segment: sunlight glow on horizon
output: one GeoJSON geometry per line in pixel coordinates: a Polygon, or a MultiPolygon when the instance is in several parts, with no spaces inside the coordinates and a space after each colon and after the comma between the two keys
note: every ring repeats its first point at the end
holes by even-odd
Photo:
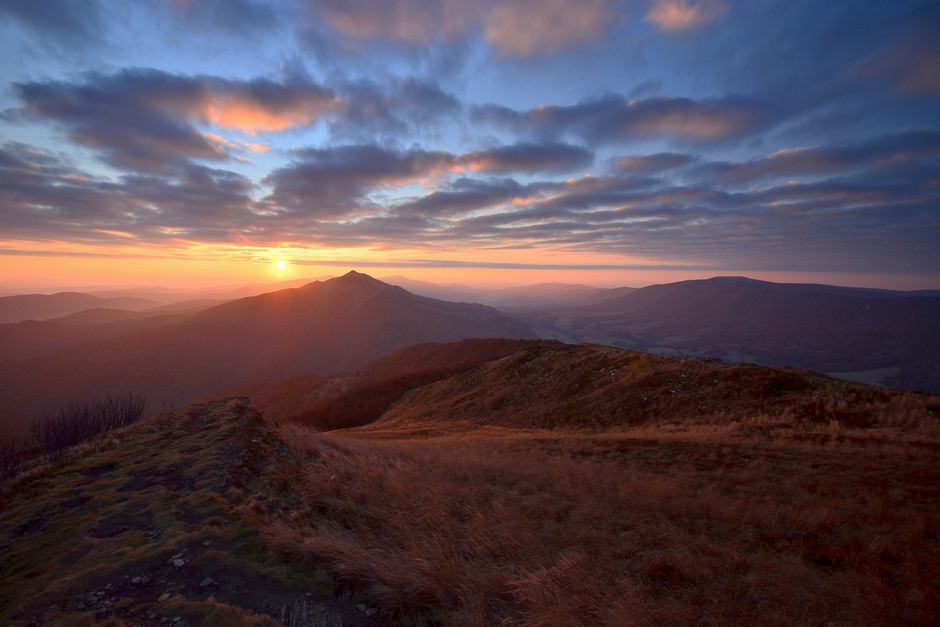
{"type": "Polygon", "coordinates": [[[304,258],[297,250],[267,249],[248,250],[243,247],[227,246],[211,252],[203,248],[197,253],[180,251],[168,256],[165,251],[123,250],[110,254],[70,253],[62,251],[54,255],[9,253],[0,256],[0,294],[64,291],[82,288],[158,287],[192,289],[309,279],[341,275],[353,270],[378,278],[396,276],[444,285],[451,284],[495,288],[556,282],[606,287],[643,287],[648,285],[732,275],[783,283],[814,283],[899,290],[938,289],[940,274],[926,275],[820,272],[746,271],[731,269],[663,269],[652,266],[648,269],[592,269],[583,265],[569,269],[558,266],[519,265],[501,268],[486,267],[493,259],[464,257],[450,263],[403,256],[386,257],[374,251],[368,255],[359,250],[318,251],[318,258],[304,258]]]}

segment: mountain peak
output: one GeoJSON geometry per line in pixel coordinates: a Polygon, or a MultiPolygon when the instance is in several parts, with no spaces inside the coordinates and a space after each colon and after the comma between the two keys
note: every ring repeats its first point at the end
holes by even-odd
{"type": "Polygon", "coordinates": [[[373,277],[370,275],[353,270],[345,274],[327,281],[327,283],[333,283],[343,285],[356,285],[391,286],[373,277]]]}
{"type": "Polygon", "coordinates": [[[370,275],[353,270],[350,271],[338,278],[353,278],[357,277],[366,278],[372,280],[377,280],[370,276],[370,275]]]}

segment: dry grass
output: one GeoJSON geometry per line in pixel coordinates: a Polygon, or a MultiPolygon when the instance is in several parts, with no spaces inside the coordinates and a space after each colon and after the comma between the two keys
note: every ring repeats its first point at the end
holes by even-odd
{"type": "Polygon", "coordinates": [[[301,504],[290,517],[268,528],[268,537],[285,555],[330,564],[334,576],[366,592],[391,620],[418,615],[435,616],[447,624],[598,625],[705,624],[932,624],[938,617],[940,475],[935,454],[870,451],[847,444],[835,452],[817,444],[766,448],[729,442],[589,436],[525,435],[497,438],[462,437],[404,441],[361,441],[338,434],[313,435],[293,426],[287,435],[294,449],[294,484],[301,504]]]}
{"type": "Polygon", "coordinates": [[[433,621],[456,625],[729,625],[858,625],[935,624],[940,618],[940,432],[932,409],[937,397],[889,392],[786,371],[669,360],[609,350],[552,347],[521,353],[419,391],[368,428],[319,434],[298,425],[279,426],[291,450],[278,473],[295,498],[293,506],[262,522],[268,541],[288,558],[326,565],[334,577],[370,597],[390,623],[433,621]],[[658,415],[647,406],[631,414],[623,405],[635,396],[657,399],[658,415]],[[574,362],[552,361],[558,351],[573,351],[574,362]],[[694,408],[673,399],[679,394],[698,401],[694,408]],[[706,380],[715,394],[699,394],[706,380]]]}
{"type": "Polygon", "coordinates": [[[157,620],[181,616],[190,625],[362,625],[348,620],[359,613],[331,594],[337,589],[324,572],[284,562],[265,549],[257,532],[239,512],[262,495],[269,499],[278,493],[266,473],[282,444],[244,399],[228,399],[154,417],[78,445],[54,461],[38,460],[0,487],[0,625],[162,624],[157,620]],[[175,555],[185,555],[187,563],[180,569],[170,562],[175,555]],[[99,590],[99,600],[86,606],[86,595],[99,590]],[[146,575],[151,581],[134,583],[132,578],[146,575]],[[209,586],[199,585],[207,576],[216,581],[209,586]],[[309,615],[315,608],[329,610],[309,615]]]}
{"type": "Polygon", "coordinates": [[[402,437],[407,435],[457,433],[489,426],[517,429],[574,429],[594,431],[650,425],[681,424],[727,426],[733,424],[757,426],[763,421],[763,430],[776,428],[814,430],[836,423],[848,429],[889,429],[894,433],[928,432],[929,437],[940,436],[940,426],[933,416],[940,408],[940,399],[933,395],[892,390],[848,382],[805,371],[749,365],[736,366],[699,360],[669,358],[599,346],[542,345],[529,348],[443,382],[420,389],[413,398],[386,413],[379,422],[366,429],[378,435],[402,437]]]}

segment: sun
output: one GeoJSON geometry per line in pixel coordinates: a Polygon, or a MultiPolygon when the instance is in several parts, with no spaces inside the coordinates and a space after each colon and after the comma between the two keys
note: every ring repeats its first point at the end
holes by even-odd
{"type": "Polygon", "coordinates": [[[280,260],[275,263],[275,269],[279,272],[284,272],[286,271],[288,267],[288,263],[284,260],[280,260]]]}

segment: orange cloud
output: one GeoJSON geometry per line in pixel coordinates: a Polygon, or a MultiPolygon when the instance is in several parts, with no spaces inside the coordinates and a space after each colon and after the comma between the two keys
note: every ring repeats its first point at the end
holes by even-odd
{"type": "Polygon", "coordinates": [[[236,97],[215,97],[201,104],[201,111],[197,113],[198,117],[221,128],[232,129],[252,135],[262,132],[274,132],[315,123],[326,113],[335,108],[337,101],[331,103],[309,102],[300,102],[285,106],[271,107],[246,99],[240,99],[236,97]]]}
{"type": "Polygon", "coordinates": [[[689,30],[703,25],[716,19],[725,13],[729,7],[721,0],[699,0],[693,4],[692,0],[653,0],[652,4],[645,20],[656,25],[662,31],[671,32],[689,30]]]}
{"type": "Polygon", "coordinates": [[[622,0],[485,0],[481,1],[443,0],[431,3],[424,0],[349,0],[319,6],[317,12],[340,34],[358,39],[398,41],[425,46],[439,37],[449,41],[481,25],[486,41],[503,56],[528,56],[536,54],[547,54],[600,37],[615,20],[622,0]]]}
{"type": "Polygon", "coordinates": [[[280,83],[265,79],[239,81],[202,76],[193,78],[171,77],[158,73],[130,77],[139,85],[131,85],[138,89],[149,107],[179,115],[224,129],[237,130],[250,135],[265,132],[275,132],[314,124],[325,116],[343,109],[348,104],[330,89],[309,81],[296,81],[292,83],[280,83]],[[175,80],[179,84],[177,90],[167,90],[154,79],[164,82],[175,80]]]}
{"type": "Polygon", "coordinates": [[[360,39],[381,39],[418,44],[427,44],[437,36],[451,38],[466,30],[478,11],[471,3],[452,0],[441,2],[429,3],[424,0],[350,0],[345,2],[320,7],[319,9],[335,30],[344,35],[360,39]]]}
{"type": "Polygon", "coordinates": [[[628,125],[631,132],[646,135],[674,135],[696,140],[708,140],[721,139],[735,136],[753,124],[753,111],[745,105],[727,106],[689,102],[680,99],[662,98],[657,100],[662,106],[649,108],[649,102],[639,101],[628,102],[627,110],[635,109],[635,115],[630,117],[628,125]]]}
{"type": "Polygon", "coordinates": [[[267,144],[253,143],[240,140],[229,141],[215,133],[207,132],[202,135],[212,142],[227,149],[244,152],[267,153],[271,147],[267,144]]]}
{"type": "Polygon", "coordinates": [[[486,20],[484,36],[487,42],[494,46],[502,56],[524,56],[553,53],[573,45],[594,40],[600,37],[617,17],[618,2],[614,0],[523,0],[523,1],[501,4],[493,8],[486,20]]]}

